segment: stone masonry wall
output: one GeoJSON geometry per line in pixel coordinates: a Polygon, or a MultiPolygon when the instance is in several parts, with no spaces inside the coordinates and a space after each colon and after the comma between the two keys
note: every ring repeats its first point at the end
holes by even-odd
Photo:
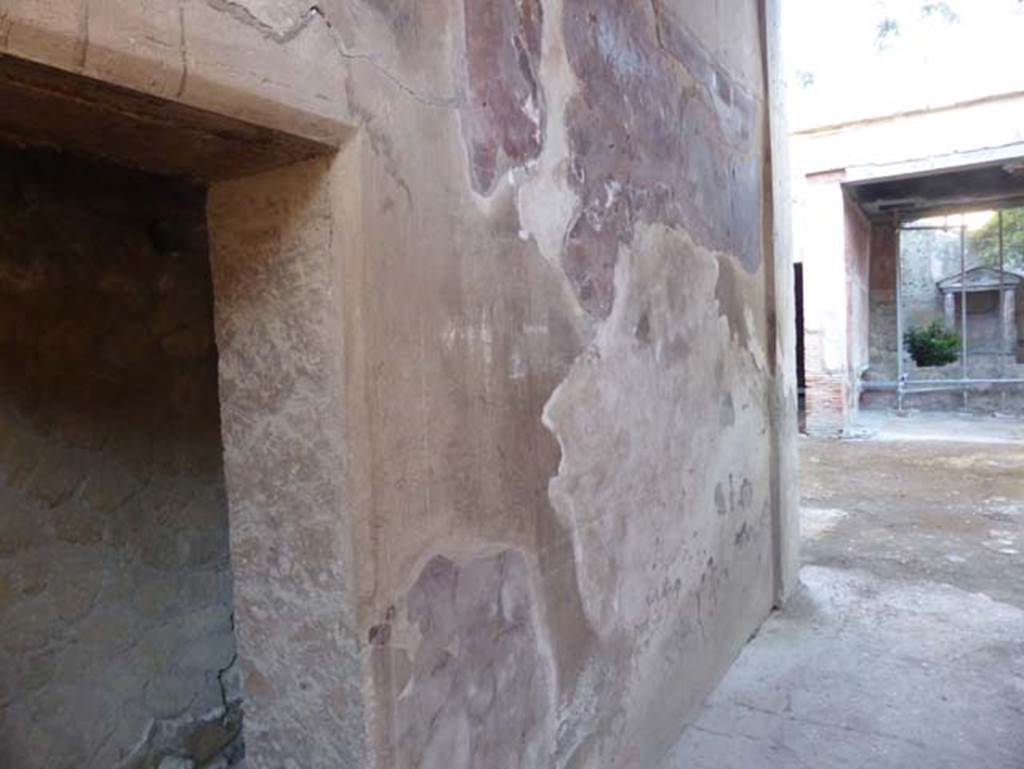
{"type": "Polygon", "coordinates": [[[225,699],[231,699],[230,666],[234,657],[226,508],[222,476],[214,341],[202,191],[190,186],[43,154],[0,150],[0,764],[11,769],[102,769],[156,766],[166,754],[186,756],[202,765],[215,759],[239,731],[235,705],[225,712],[225,699]]]}

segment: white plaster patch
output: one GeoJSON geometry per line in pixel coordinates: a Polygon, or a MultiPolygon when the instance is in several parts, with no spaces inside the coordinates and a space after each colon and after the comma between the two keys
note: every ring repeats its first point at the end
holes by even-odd
{"type": "Polygon", "coordinates": [[[494,338],[489,319],[486,313],[481,313],[477,322],[462,320],[450,319],[440,336],[440,340],[445,349],[451,352],[458,346],[466,346],[474,354],[482,357],[488,367],[493,363],[494,338]]]}
{"type": "Polygon", "coordinates": [[[818,540],[834,530],[839,523],[850,514],[846,511],[834,508],[801,507],[800,516],[800,528],[801,538],[818,540]]]}
{"type": "Polygon", "coordinates": [[[526,377],[528,373],[528,369],[527,362],[522,352],[517,344],[513,344],[510,355],[510,377],[514,379],[522,379],[526,377]]]}
{"type": "Polygon", "coordinates": [[[748,341],[748,346],[750,354],[753,358],[758,371],[767,372],[768,368],[767,363],[767,358],[759,340],[757,325],[755,321],[751,307],[748,306],[744,308],[744,321],[746,326],[748,341]]]}
{"type": "Polygon", "coordinates": [[[1024,516],[1024,504],[1010,501],[1003,497],[994,497],[986,500],[987,509],[986,513],[999,515],[1014,518],[1024,516]]]}
{"type": "Polygon", "coordinates": [[[736,340],[714,296],[718,277],[718,255],[696,245],[686,233],[659,225],[638,226],[632,245],[622,247],[615,269],[615,302],[610,316],[599,327],[591,348],[582,354],[546,404],[544,422],[562,446],[561,466],[548,488],[553,505],[572,535],[580,592],[589,621],[600,634],[612,633],[616,627],[649,622],[659,614],[646,599],[652,571],[662,570],[669,584],[678,580],[684,593],[700,585],[724,526],[715,503],[715,488],[722,487],[731,515],[749,515],[748,527],[757,529],[753,511],[762,509],[767,491],[767,454],[751,444],[751,436],[765,434],[767,414],[751,405],[762,402],[764,382],[749,351],[736,340]],[[702,414],[717,409],[726,394],[735,402],[736,423],[724,431],[717,420],[700,419],[702,414]],[[752,496],[740,510],[740,488],[745,486],[752,496]],[[637,325],[646,326],[650,342],[638,340],[637,325]]]}
{"type": "Polygon", "coordinates": [[[982,544],[985,548],[993,552],[1004,555],[1019,555],[1019,550],[1017,547],[1017,533],[1013,531],[1002,529],[993,529],[988,531],[989,539],[982,544]]]}
{"type": "Polygon", "coordinates": [[[561,33],[563,11],[562,2],[548,2],[545,6],[539,82],[543,84],[544,100],[547,110],[544,141],[540,157],[530,166],[528,179],[517,188],[517,203],[522,230],[535,238],[541,253],[550,263],[559,267],[566,234],[579,206],[578,197],[568,182],[569,144],[566,117],[568,105],[579,88],[567,58],[561,33]]]}

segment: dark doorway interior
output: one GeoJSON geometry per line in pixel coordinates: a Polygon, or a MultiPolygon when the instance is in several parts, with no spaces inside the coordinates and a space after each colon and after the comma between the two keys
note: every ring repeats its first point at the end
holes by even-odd
{"type": "Polygon", "coordinates": [[[805,400],[806,384],[805,361],[804,316],[803,291],[803,263],[794,263],[794,283],[796,334],[796,356],[798,403],[800,426],[800,431],[805,432],[805,400]]]}
{"type": "Polygon", "coordinates": [[[39,769],[74,765],[150,769],[168,755],[189,758],[188,766],[230,765],[240,756],[239,709],[228,678],[235,653],[227,515],[222,470],[217,373],[203,188],[186,182],[73,159],[59,153],[0,147],[0,682],[0,766],[39,769]]]}

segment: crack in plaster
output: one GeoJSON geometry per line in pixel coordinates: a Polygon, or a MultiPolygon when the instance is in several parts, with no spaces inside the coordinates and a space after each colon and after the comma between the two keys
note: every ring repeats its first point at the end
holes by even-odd
{"type": "Polygon", "coordinates": [[[752,704],[737,700],[732,700],[730,704],[745,710],[762,715],[778,718],[793,723],[828,729],[836,729],[868,737],[879,737],[909,745],[922,750],[927,749],[927,745],[921,741],[882,731],[867,729],[861,729],[845,724],[839,724],[801,717],[795,715],[756,706],[752,704]]]}
{"type": "Polygon", "coordinates": [[[262,35],[278,44],[285,44],[296,38],[311,25],[318,17],[330,33],[336,51],[342,60],[365,63],[395,87],[414,100],[426,106],[441,109],[460,109],[466,104],[462,94],[438,95],[425,95],[408,85],[397,75],[379,63],[374,55],[349,52],[344,46],[331,19],[321,7],[315,4],[308,7],[294,24],[282,31],[275,29],[272,25],[261,19],[246,5],[238,0],[207,0],[207,4],[214,10],[227,14],[239,23],[259,31],[262,35]]]}
{"type": "Polygon", "coordinates": [[[660,0],[650,0],[654,21],[654,25],[655,39],[658,46],[664,53],[669,53],[663,41],[662,26],[662,10],[660,0]]]}
{"type": "Polygon", "coordinates": [[[93,766],[98,756],[105,746],[109,743],[116,731],[117,727],[116,721],[106,732],[100,740],[95,748],[91,753],[85,764],[86,769],[93,766]]]}
{"type": "Polygon", "coordinates": [[[763,737],[755,736],[742,731],[736,731],[728,733],[712,729],[695,724],[691,724],[688,728],[700,733],[729,740],[733,739],[737,737],[754,743],[760,745],[767,741],[775,748],[786,752],[793,757],[800,767],[805,767],[808,769],[812,769],[794,749],[784,742],[777,740],[767,740],[763,737]]]}
{"type": "Polygon", "coordinates": [[[315,16],[323,14],[317,5],[311,6],[303,12],[295,23],[283,30],[279,30],[259,17],[245,4],[236,0],[207,0],[207,4],[215,10],[226,13],[239,22],[258,31],[266,37],[279,44],[284,44],[298,36],[312,21],[315,16]]]}
{"type": "Polygon", "coordinates": [[[312,6],[311,11],[319,15],[330,32],[338,55],[344,60],[365,63],[387,80],[394,86],[416,101],[426,106],[441,109],[462,109],[465,105],[465,98],[462,94],[440,95],[424,95],[404,82],[396,75],[378,62],[372,54],[354,53],[346,50],[330,17],[318,6],[312,6]]]}
{"type": "Polygon", "coordinates": [[[10,11],[6,10],[0,10],[0,47],[7,48],[11,31],[13,28],[13,22],[10,18],[10,11]]]}
{"type": "Polygon", "coordinates": [[[84,69],[86,64],[90,43],[89,20],[89,2],[83,2],[80,23],[80,42],[78,50],[76,52],[76,61],[77,65],[80,70],[84,69]]]}
{"type": "Polygon", "coordinates": [[[180,98],[184,93],[189,72],[187,50],[184,0],[179,0],[178,5],[178,11],[180,35],[179,40],[179,50],[181,59],[182,71],[178,86],[176,90],[176,98],[180,98]]]}

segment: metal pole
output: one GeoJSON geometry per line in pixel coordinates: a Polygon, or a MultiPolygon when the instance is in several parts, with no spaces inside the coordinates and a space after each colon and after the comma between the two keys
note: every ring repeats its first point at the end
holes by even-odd
{"type": "Polygon", "coordinates": [[[923,226],[911,225],[901,226],[900,230],[904,232],[921,231],[943,231],[948,232],[951,226],[948,224],[923,226]]]}
{"type": "Polygon", "coordinates": [[[895,268],[896,278],[896,312],[897,380],[898,384],[897,393],[897,412],[903,412],[904,376],[904,340],[902,310],[902,230],[897,228],[897,223],[894,215],[892,222],[896,240],[895,268]]]}
{"type": "MultiPolygon", "coordinates": [[[[1004,307],[1005,293],[1004,260],[1004,228],[1003,209],[998,210],[999,275],[998,312],[999,312],[998,373],[1000,378],[1005,377],[1005,358],[1006,354],[1005,345],[1006,335],[1004,307]]],[[[1004,389],[1000,391],[1000,410],[1005,412],[1006,394],[1004,389]]]]}
{"type": "MultiPolygon", "coordinates": [[[[913,392],[917,386],[947,386],[953,389],[959,389],[964,386],[985,385],[1024,385],[1024,378],[971,378],[969,379],[916,379],[906,383],[906,392],[913,392]]],[[[874,380],[863,383],[864,389],[885,389],[894,390],[898,388],[900,383],[896,381],[874,380]]]]}
{"type": "MultiPolygon", "coordinates": [[[[966,281],[966,254],[965,249],[966,241],[965,237],[966,229],[963,215],[961,213],[960,238],[961,284],[961,342],[962,380],[968,380],[967,351],[967,323],[966,302],[967,298],[966,281]]],[[[963,406],[964,410],[968,410],[968,391],[966,386],[962,390],[963,406]]]]}

